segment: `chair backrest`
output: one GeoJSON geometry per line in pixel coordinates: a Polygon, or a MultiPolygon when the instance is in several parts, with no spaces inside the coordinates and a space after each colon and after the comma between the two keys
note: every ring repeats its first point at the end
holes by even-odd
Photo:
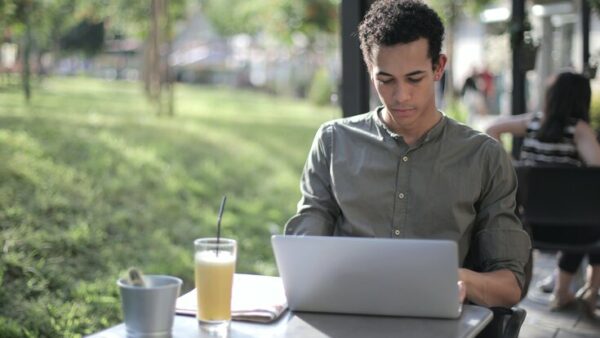
{"type": "Polygon", "coordinates": [[[518,211],[525,228],[532,235],[533,247],[541,249],[573,250],[584,252],[594,249],[600,248],[600,242],[581,244],[564,241],[564,243],[554,241],[548,242],[537,238],[536,233],[547,229],[546,233],[560,227],[569,231],[577,229],[592,227],[595,232],[600,231],[600,168],[554,167],[516,167],[519,185],[517,196],[518,211]]]}
{"type": "Polygon", "coordinates": [[[600,226],[600,168],[554,167],[516,167],[519,185],[517,201],[523,207],[521,218],[529,224],[549,226],[600,226]]]}

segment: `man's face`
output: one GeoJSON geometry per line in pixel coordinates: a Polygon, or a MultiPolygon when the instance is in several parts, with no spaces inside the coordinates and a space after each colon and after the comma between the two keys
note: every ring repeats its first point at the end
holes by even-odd
{"type": "Polygon", "coordinates": [[[433,125],[437,120],[434,83],[441,78],[446,59],[444,55],[441,55],[438,63],[433,70],[432,60],[428,55],[428,41],[422,38],[413,42],[388,46],[382,46],[376,49],[373,54],[373,62],[371,66],[371,77],[379,97],[385,107],[383,118],[386,123],[392,130],[401,134],[407,131],[425,131],[433,125]]]}

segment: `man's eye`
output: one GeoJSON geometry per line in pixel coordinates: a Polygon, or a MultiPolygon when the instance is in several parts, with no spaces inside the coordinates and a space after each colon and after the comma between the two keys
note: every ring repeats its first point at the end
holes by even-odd
{"type": "Polygon", "coordinates": [[[377,79],[377,81],[381,84],[387,84],[393,81],[391,80],[393,79],[377,79]]]}
{"type": "Polygon", "coordinates": [[[408,81],[411,83],[416,83],[420,82],[423,78],[424,77],[421,77],[417,78],[408,78],[408,81]]]}

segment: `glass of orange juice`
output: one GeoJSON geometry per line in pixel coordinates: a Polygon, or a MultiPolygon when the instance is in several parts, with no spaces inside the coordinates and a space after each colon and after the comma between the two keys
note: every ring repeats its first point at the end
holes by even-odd
{"type": "Polygon", "coordinates": [[[232,239],[222,238],[202,238],[194,240],[195,252],[195,284],[197,292],[197,318],[199,323],[202,328],[208,331],[222,331],[228,329],[231,319],[231,301],[233,278],[235,270],[237,251],[236,241],[232,239]]]}

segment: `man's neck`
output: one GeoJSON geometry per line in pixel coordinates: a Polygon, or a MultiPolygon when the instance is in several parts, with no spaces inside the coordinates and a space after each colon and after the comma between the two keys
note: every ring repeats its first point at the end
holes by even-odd
{"type": "Polygon", "coordinates": [[[438,110],[434,108],[434,110],[422,118],[409,125],[400,125],[395,122],[387,112],[383,112],[382,120],[391,131],[401,136],[406,144],[413,145],[424,135],[440,121],[443,115],[438,110]]]}

